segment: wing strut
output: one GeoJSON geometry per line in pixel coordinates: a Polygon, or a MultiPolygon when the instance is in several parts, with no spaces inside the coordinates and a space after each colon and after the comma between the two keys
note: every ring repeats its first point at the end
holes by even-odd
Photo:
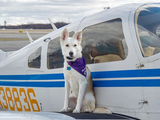
{"type": "Polygon", "coordinates": [[[33,40],[29,33],[26,31],[28,37],[30,42],[31,42],[32,44],[33,40]]]}
{"type": "Polygon", "coordinates": [[[53,23],[49,17],[48,20],[49,20],[51,25],[53,29],[53,30],[57,30],[57,28],[53,23]]]}

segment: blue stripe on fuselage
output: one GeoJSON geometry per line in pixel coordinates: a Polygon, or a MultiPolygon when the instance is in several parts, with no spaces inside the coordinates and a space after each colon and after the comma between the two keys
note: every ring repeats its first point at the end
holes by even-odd
{"type": "Polygon", "coordinates": [[[138,70],[126,70],[112,71],[108,71],[96,72],[92,72],[92,78],[95,78],[93,79],[98,78],[128,78],[132,77],[130,78],[137,77],[160,77],[160,69],[142,69],[138,70]]]}
{"type": "MultiPolygon", "coordinates": [[[[106,71],[94,72],[90,73],[92,74],[92,78],[94,79],[101,78],[128,78],[132,77],[130,78],[137,77],[160,77],[160,69],[143,69],[139,70],[127,70],[111,71],[106,71]]],[[[64,79],[63,73],[59,73],[55,74],[42,74],[26,75],[0,75],[0,80],[55,80],[64,79]]]]}
{"type": "MultiPolygon", "coordinates": [[[[160,69],[143,69],[139,70],[128,70],[110,71],[92,72],[92,78],[94,79],[98,79],[95,81],[93,83],[94,87],[152,87],[157,86],[155,87],[160,87],[160,79],[149,79],[150,76],[151,77],[160,77],[160,69]],[[113,78],[122,78],[122,79],[122,80],[98,80],[104,78],[102,79],[113,78]],[[138,79],[138,78],[139,77],[146,77],[148,78],[147,80],[143,79],[138,79]],[[126,79],[128,78],[137,78],[134,80],[126,79]],[[124,81],[123,78],[125,78],[125,80],[124,81]]],[[[63,74],[61,73],[57,73],[59,74],[43,74],[25,75],[0,75],[0,85],[3,86],[12,86],[37,87],[64,87],[64,81],[57,81],[58,80],[63,80],[64,78],[63,74]],[[38,81],[34,82],[28,81],[30,80],[54,80],[52,81],[38,81]],[[27,81],[20,82],[18,81],[13,81],[15,80],[27,80],[27,81]],[[6,81],[8,80],[14,80],[12,81],[6,81]],[[55,79],[56,81],[54,81],[55,79]]]]}
{"type": "Polygon", "coordinates": [[[27,75],[0,75],[0,80],[55,80],[64,79],[64,77],[62,73],[58,74],[41,74],[27,75]]]}
{"type": "MultiPolygon", "coordinates": [[[[106,80],[100,81],[102,80],[94,81],[93,82],[93,86],[96,87],[160,87],[160,79],[155,79],[143,80],[140,79],[136,80],[106,80]]],[[[64,81],[52,81],[36,82],[20,82],[4,81],[0,81],[0,86],[14,86],[21,87],[19,86],[28,87],[58,87],[56,88],[60,87],[64,87],[64,81]]]]}
{"type": "Polygon", "coordinates": [[[51,81],[47,82],[49,81],[39,82],[19,82],[15,81],[17,82],[7,81],[0,81],[0,86],[14,86],[21,87],[19,86],[28,87],[64,87],[64,81],[57,81],[55,82],[56,81],[51,81]]]}

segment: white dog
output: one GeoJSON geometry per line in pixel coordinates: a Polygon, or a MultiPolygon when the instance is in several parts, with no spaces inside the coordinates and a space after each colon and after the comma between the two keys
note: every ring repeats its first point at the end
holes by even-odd
{"type": "Polygon", "coordinates": [[[69,107],[70,108],[73,110],[73,113],[88,112],[93,112],[95,109],[95,98],[93,90],[91,73],[90,72],[88,68],[87,69],[85,61],[82,57],[82,49],[81,45],[82,39],[82,32],[80,31],[73,35],[73,37],[69,37],[69,33],[67,29],[65,28],[62,33],[60,39],[61,46],[62,50],[62,53],[64,57],[64,67],[65,87],[65,93],[64,106],[61,112],[67,112],[69,107]]]}

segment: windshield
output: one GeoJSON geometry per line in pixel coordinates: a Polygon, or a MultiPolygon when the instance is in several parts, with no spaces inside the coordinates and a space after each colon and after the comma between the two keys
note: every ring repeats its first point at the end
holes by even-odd
{"type": "Polygon", "coordinates": [[[135,24],[138,40],[142,53],[144,57],[148,57],[156,54],[160,52],[160,5],[152,5],[148,6],[149,5],[141,7],[136,11],[135,22],[135,24]]]}

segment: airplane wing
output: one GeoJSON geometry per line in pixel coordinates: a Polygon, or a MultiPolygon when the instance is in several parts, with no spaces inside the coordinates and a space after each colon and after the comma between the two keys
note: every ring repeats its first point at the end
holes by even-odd
{"type": "Polygon", "coordinates": [[[0,114],[0,120],[77,120],[73,118],[64,114],[47,112],[22,112],[6,111],[1,111],[0,114]]]}
{"type": "Polygon", "coordinates": [[[131,118],[131,117],[118,114],[107,114],[91,113],[77,113],[79,114],[71,113],[62,113],[46,112],[23,112],[7,111],[3,111],[1,112],[0,113],[0,120],[85,120],[83,119],[88,120],[105,120],[103,119],[108,120],[138,120],[140,119],[131,118]]]}

